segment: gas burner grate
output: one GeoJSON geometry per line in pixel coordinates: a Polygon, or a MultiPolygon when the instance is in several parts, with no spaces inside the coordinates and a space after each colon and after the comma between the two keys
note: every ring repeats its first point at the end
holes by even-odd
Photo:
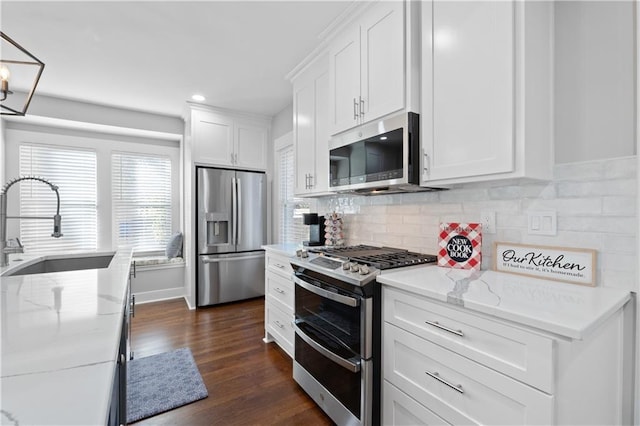
{"type": "Polygon", "coordinates": [[[437,257],[433,255],[411,252],[407,250],[388,247],[379,247],[364,245],[354,245],[356,246],[336,247],[330,247],[309,249],[310,252],[317,253],[322,253],[331,257],[335,257],[371,266],[381,270],[437,262],[437,257]]]}

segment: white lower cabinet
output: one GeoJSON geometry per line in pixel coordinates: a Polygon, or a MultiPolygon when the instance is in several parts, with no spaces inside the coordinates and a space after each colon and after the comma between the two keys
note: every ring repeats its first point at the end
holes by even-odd
{"type": "Polygon", "coordinates": [[[389,382],[385,380],[383,384],[382,394],[383,408],[383,417],[382,422],[386,425],[407,426],[430,425],[450,425],[451,423],[447,422],[443,419],[396,387],[389,382]]]}
{"type": "Polygon", "coordinates": [[[294,285],[291,279],[292,269],[286,256],[274,253],[266,250],[265,275],[265,342],[276,342],[287,354],[293,358],[294,354],[294,330],[292,325],[294,317],[294,285]]]}
{"type": "Polygon", "coordinates": [[[416,338],[416,336],[389,323],[385,323],[384,328],[385,340],[383,350],[385,378],[396,384],[406,393],[454,424],[507,424],[511,425],[532,424],[553,424],[553,397],[435,344],[429,340],[416,338]]]}
{"type": "Polygon", "coordinates": [[[623,362],[624,344],[624,317],[622,308],[582,340],[573,340],[457,306],[385,285],[383,289],[382,371],[383,381],[382,420],[386,425],[419,424],[501,424],[516,425],[539,424],[619,424],[625,422],[625,385],[623,362]]]}

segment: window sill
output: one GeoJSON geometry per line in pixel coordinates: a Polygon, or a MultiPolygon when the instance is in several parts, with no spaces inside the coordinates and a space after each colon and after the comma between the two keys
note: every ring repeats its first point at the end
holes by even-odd
{"type": "Polygon", "coordinates": [[[140,257],[134,257],[133,259],[136,265],[136,269],[147,270],[172,268],[183,267],[185,264],[184,258],[180,257],[169,259],[165,256],[142,256],[140,257]]]}

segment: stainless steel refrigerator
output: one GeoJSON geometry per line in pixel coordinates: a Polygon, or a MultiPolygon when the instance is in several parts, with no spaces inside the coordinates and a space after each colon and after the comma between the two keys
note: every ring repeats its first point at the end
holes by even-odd
{"type": "Polygon", "coordinates": [[[267,232],[266,187],[266,177],[265,173],[212,168],[197,167],[196,191],[197,195],[197,247],[198,257],[197,280],[197,306],[204,306],[246,299],[264,295],[264,278],[265,258],[261,245],[266,244],[267,232]]]}

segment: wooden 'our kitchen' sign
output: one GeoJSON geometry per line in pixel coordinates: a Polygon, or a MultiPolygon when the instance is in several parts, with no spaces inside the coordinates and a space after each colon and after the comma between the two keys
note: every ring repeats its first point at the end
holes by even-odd
{"type": "Polygon", "coordinates": [[[497,242],[494,246],[493,261],[493,270],[540,278],[590,286],[595,286],[596,251],[591,249],[581,249],[561,247],[539,246],[497,242]]]}

